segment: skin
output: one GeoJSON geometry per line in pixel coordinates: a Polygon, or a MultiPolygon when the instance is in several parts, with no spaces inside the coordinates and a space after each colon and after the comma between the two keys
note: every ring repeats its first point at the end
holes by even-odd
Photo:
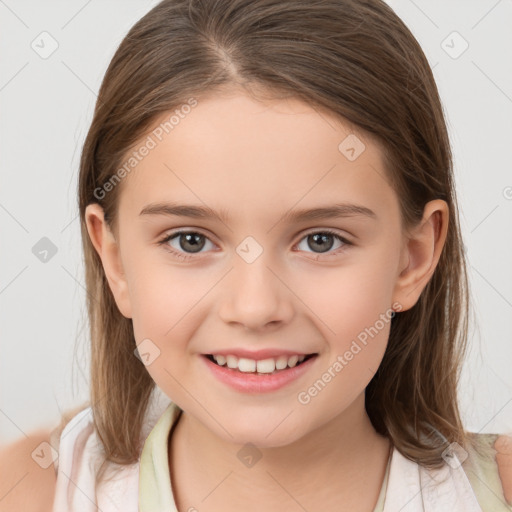
{"type": "Polygon", "coordinates": [[[100,256],[119,310],[132,321],[137,344],[148,337],[161,354],[146,368],[159,387],[184,410],[169,443],[169,460],[173,493],[180,512],[193,507],[202,511],[259,510],[333,510],[372,511],[381,488],[389,453],[389,441],[376,433],[364,409],[364,391],[383,358],[389,335],[389,321],[368,343],[308,404],[298,403],[298,393],[310,388],[359,335],[397,302],[403,311],[414,306],[438,262],[447,233],[448,207],[442,199],[428,202],[421,223],[406,231],[401,222],[398,197],[385,179],[381,149],[374,140],[357,133],[367,148],[352,162],[337,147],[353,130],[342,122],[295,99],[258,101],[240,91],[198,100],[198,104],[123,180],[119,208],[119,232],[116,238],[104,222],[102,209],[96,203],[87,206],[86,217],[89,235],[100,256]],[[275,347],[319,355],[305,375],[275,392],[249,395],[232,389],[209,374],[201,355],[232,347],[254,349],[275,347]],[[337,202],[360,204],[375,211],[376,219],[358,216],[289,223],[280,220],[290,210],[323,206],[337,202]],[[147,203],[171,201],[227,210],[231,218],[224,223],[217,220],[138,215],[147,203]],[[206,236],[200,254],[192,252],[183,237],[167,242],[167,248],[157,242],[180,227],[206,236]],[[263,253],[249,265],[235,250],[248,235],[262,247],[263,253]],[[241,463],[236,453],[248,442],[254,444],[262,458],[250,469],[241,463]],[[331,228],[353,245],[329,238],[325,254],[308,235],[331,228]],[[184,262],[166,249],[188,254],[192,257],[184,262]]]}

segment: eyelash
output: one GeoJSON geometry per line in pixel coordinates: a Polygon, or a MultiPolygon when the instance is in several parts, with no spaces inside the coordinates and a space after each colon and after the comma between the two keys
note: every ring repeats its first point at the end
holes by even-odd
{"type": "MultiPolygon", "coordinates": [[[[353,245],[351,242],[334,231],[329,229],[325,229],[323,230],[313,231],[305,234],[299,241],[299,243],[306,237],[317,234],[326,234],[332,236],[344,244],[344,245],[331,254],[327,253],[313,253],[320,257],[325,254],[328,256],[334,256],[342,252],[348,248],[346,247],[353,245]]],[[[157,244],[163,246],[173,239],[181,235],[192,234],[198,234],[210,240],[207,236],[197,231],[191,231],[181,230],[166,235],[164,238],[157,242],[157,244]]],[[[172,254],[182,260],[191,260],[196,254],[190,254],[177,251],[169,246],[163,247],[172,254]]]]}

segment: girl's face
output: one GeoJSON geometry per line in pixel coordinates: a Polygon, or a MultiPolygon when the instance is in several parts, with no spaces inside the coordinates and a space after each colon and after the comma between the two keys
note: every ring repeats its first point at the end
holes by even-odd
{"type": "MultiPolygon", "coordinates": [[[[123,180],[119,208],[119,236],[110,253],[103,251],[103,261],[119,310],[133,320],[135,338],[149,373],[158,385],[174,402],[215,434],[232,443],[251,442],[262,447],[286,445],[335,419],[353,404],[364,404],[364,390],[381,363],[388,339],[392,310],[406,310],[414,304],[426,281],[414,281],[404,273],[412,258],[402,234],[398,198],[386,180],[379,147],[369,139],[354,135],[345,125],[295,99],[260,103],[240,93],[193,102],[165,126],[172,113],[161,118],[135,148],[137,163],[123,180]],[[218,376],[220,368],[206,358],[206,354],[235,354],[239,351],[255,352],[264,349],[288,355],[316,355],[295,370],[281,370],[280,376],[298,373],[272,389],[254,387],[276,378],[238,372],[239,382],[254,382],[245,391],[218,376]],[[189,234],[172,237],[181,230],[189,234]]],[[[269,359],[265,354],[252,359],[269,359]]]]}

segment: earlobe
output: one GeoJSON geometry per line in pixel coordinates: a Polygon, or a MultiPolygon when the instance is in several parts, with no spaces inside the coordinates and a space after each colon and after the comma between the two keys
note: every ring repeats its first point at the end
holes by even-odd
{"type": "Polygon", "coordinates": [[[447,235],[449,211],[447,203],[442,200],[432,200],[425,205],[423,217],[419,224],[410,231],[402,249],[401,260],[402,267],[400,267],[396,282],[393,300],[401,303],[403,311],[410,309],[415,305],[437,266],[447,235]]]}
{"type": "Polygon", "coordinates": [[[93,203],[86,206],[85,217],[89,236],[92,243],[102,262],[102,265],[111,290],[117,305],[121,313],[127,318],[132,318],[128,289],[128,285],[122,263],[119,244],[107,223],[105,222],[103,209],[99,204],[93,203]]]}

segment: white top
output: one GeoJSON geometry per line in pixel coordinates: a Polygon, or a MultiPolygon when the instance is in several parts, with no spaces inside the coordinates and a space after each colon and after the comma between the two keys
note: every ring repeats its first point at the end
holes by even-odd
{"type": "MultiPolygon", "coordinates": [[[[55,465],[57,473],[57,479],[52,512],[139,512],[138,503],[139,462],[124,466],[108,462],[102,481],[96,490],[95,485],[95,475],[101,464],[101,443],[94,429],[92,409],[88,407],[73,417],[62,431],[59,443],[59,454],[55,465]]],[[[156,387],[150,398],[141,434],[141,440],[146,440],[156,424],[171,403],[168,397],[156,387]]]]}
{"type": "MultiPolygon", "coordinates": [[[[93,428],[91,407],[80,412],[66,426],[60,438],[58,473],[53,512],[156,512],[177,512],[171,488],[168,463],[168,435],[181,411],[178,406],[167,399],[165,403],[153,404],[148,410],[142,434],[145,440],[141,456],[135,464],[124,466],[109,463],[107,474],[108,481],[102,480],[99,488],[95,490],[94,477],[100,463],[99,441],[93,428]]],[[[452,462],[437,470],[429,470],[404,456],[394,447],[378,502],[373,512],[493,512],[512,511],[512,507],[505,504],[500,482],[496,483],[496,466],[480,467],[474,466],[478,475],[472,482],[487,482],[486,489],[493,489],[492,496],[486,496],[479,490],[480,505],[465,470],[458,462],[457,452],[453,454],[452,462]]]]}

